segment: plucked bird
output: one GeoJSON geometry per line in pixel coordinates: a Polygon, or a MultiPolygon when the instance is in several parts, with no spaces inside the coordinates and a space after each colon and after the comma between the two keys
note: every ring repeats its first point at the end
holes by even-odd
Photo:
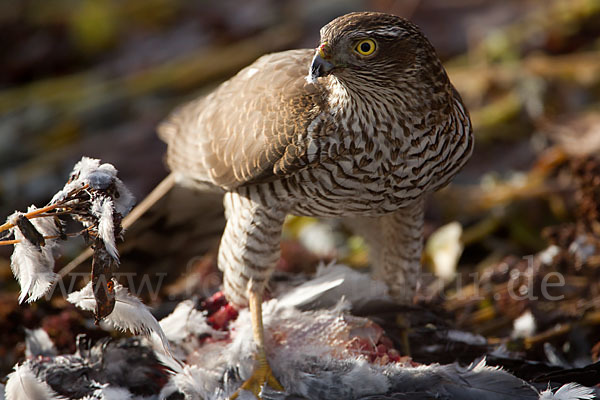
{"type": "Polygon", "coordinates": [[[208,95],[181,106],[159,127],[159,134],[168,144],[167,163],[178,182],[204,190],[223,190],[227,224],[220,243],[218,263],[224,274],[224,292],[235,307],[249,306],[257,348],[255,372],[241,387],[258,395],[264,383],[277,390],[282,388],[269,366],[264,345],[261,304],[263,293],[280,254],[280,236],[286,215],[345,218],[370,244],[374,275],[387,283],[391,296],[399,302],[408,303],[414,297],[420,266],[425,195],[446,185],[468,160],[473,148],[473,137],[468,113],[458,93],[452,85],[431,44],[416,26],[403,18],[383,13],[361,12],[348,14],[335,19],[321,29],[319,46],[315,49],[292,50],[263,56],[208,95]]]}

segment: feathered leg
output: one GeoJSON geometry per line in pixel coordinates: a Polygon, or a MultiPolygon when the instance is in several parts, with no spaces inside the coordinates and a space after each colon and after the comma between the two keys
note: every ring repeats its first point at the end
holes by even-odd
{"type": "Polygon", "coordinates": [[[377,217],[363,217],[352,219],[344,219],[344,223],[359,235],[363,236],[370,248],[370,256],[375,277],[385,282],[389,287],[391,296],[400,303],[405,304],[411,303],[415,294],[421,265],[421,256],[423,245],[423,236],[424,208],[423,199],[417,199],[415,202],[393,213],[377,217]]]}
{"type": "Polygon", "coordinates": [[[422,197],[406,207],[400,209],[394,213],[381,217],[382,240],[371,250],[379,254],[380,262],[375,265],[375,277],[384,281],[388,284],[391,296],[400,303],[407,304],[412,303],[415,294],[420,273],[423,244],[424,204],[422,197]]]}
{"type": "Polygon", "coordinates": [[[224,291],[229,301],[236,307],[249,306],[252,318],[253,336],[257,346],[256,360],[257,364],[251,376],[231,398],[234,399],[238,397],[240,390],[249,390],[258,398],[265,383],[277,390],[284,389],[273,375],[266,356],[262,318],[262,293],[280,255],[280,241],[282,227],[286,211],[263,206],[255,187],[241,189],[240,191],[226,194],[224,201],[228,222],[220,244],[218,264],[224,273],[224,291]]]}

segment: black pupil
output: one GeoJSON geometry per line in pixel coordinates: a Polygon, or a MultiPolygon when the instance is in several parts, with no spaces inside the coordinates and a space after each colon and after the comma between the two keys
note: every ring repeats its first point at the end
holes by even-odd
{"type": "Polygon", "coordinates": [[[369,52],[371,49],[371,44],[367,42],[365,42],[360,45],[360,47],[361,51],[365,53],[369,52]]]}

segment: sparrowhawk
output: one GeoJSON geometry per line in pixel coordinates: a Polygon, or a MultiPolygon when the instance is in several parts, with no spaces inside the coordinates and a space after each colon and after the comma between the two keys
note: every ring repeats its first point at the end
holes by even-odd
{"type": "Polygon", "coordinates": [[[362,12],[341,16],[322,28],[318,49],[291,50],[263,56],[208,95],[179,107],[159,128],[160,135],[168,144],[167,163],[178,179],[201,189],[223,190],[227,222],[219,249],[218,264],[224,275],[224,291],[230,302],[239,307],[250,306],[256,343],[258,366],[254,374],[242,387],[258,393],[263,383],[281,389],[268,364],[263,343],[261,302],[264,288],[280,255],[280,236],[286,215],[353,218],[352,226],[370,243],[374,273],[388,284],[392,296],[400,302],[410,302],[414,295],[422,251],[423,199],[427,194],[446,185],[468,160],[473,148],[471,122],[460,96],[451,83],[432,46],[416,26],[402,18],[384,13],[362,12]]]}

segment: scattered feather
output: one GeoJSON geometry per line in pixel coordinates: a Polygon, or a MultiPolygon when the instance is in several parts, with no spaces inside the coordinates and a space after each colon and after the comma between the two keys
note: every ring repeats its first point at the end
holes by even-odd
{"type": "Polygon", "coordinates": [[[116,247],[113,208],[113,201],[109,198],[96,198],[92,203],[92,208],[91,210],[92,214],[98,218],[98,233],[104,244],[107,251],[115,261],[119,262],[119,255],[116,247]]]}
{"type": "Polygon", "coordinates": [[[115,186],[119,196],[113,199],[114,203],[115,211],[122,216],[126,216],[130,212],[133,207],[135,203],[135,199],[133,195],[125,185],[119,178],[115,178],[115,186]]]}
{"type": "Polygon", "coordinates": [[[169,376],[168,372],[159,362],[151,348],[142,340],[138,338],[126,338],[116,339],[104,338],[96,341],[92,345],[92,339],[82,334],[77,337],[76,349],[75,353],[56,356],[30,358],[20,366],[31,369],[38,381],[47,383],[53,391],[70,399],[125,399],[130,398],[138,400],[157,400],[157,396],[169,376]],[[130,393],[137,393],[132,398],[130,393]]]}
{"type": "Polygon", "coordinates": [[[41,328],[32,330],[25,328],[26,338],[25,336],[26,349],[25,351],[26,357],[30,358],[40,356],[44,356],[44,357],[57,355],[57,351],[54,344],[45,330],[41,328]]]}
{"type": "Polygon", "coordinates": [[[447,331],[447,338],[451,340],[456,342],[460,342],[475,346],[483,346],[487,344],[486,338],[481,335],[459,330],[452,329],[447,331]]]}
{"type": "MultiPolygon", "coordinates": [[[[264,304],[263,312],[267,354],[275,375],[286,389],[286,393],[276,393],[267,389],[264,398],[274,399],[297,398],[345,398],[363,399],[386,398],[429,398],[486,400],[517,399],[537,400],[538,392],[522,380],[499,368],[487,366],[484,360],[463,368],[457,364],[413,366],[409,363],[395,362],[382,365],[369,362],[368,358],[351,350],[348,345],[360,337],[367,344],[373,339],[370,327],[372,322],[331,309],[306,312],[293,308],[279,307],[276,299],[264,304]]],[[[222,399],[233,393],[250,374],[254,365],[253,355],[254,346],[248,310],[242,310],[238,318],[232,325],[232,340],[206,343],[199,352],[196,348],[194,359],[188,360],[189,364],[175,373],[163,395],[173,393],[173,388],[177,388],[187,399],[222,399]]]]}
{"type": "Polygon", "coordinates": [[[425,246],[425,255],[431,261],[435,275],[446,282],[448,282],[455,278],[458,262],[463,250],[463,246],[461,242],[462,226],[457,222],[452,222],[437,229],[429,238],[425,246]]]}
{"type": "Polygon", "coordinates": [[[543,347],[543,351],[549,365],[553,366],[557,366],[564,369],[572,369],[573,365],[565,358],[564,354],[549,342],[544,342],[543,347]]]}
{"type": "Polygon", "coordinates": [[[115,211],[123,216],[127,215],[132,208],[135,202],[134,196],[132,194],[117,176],[118,170],[111,164],[106,163],[101,165],[87,173],[84,179],[90,186],[109,187],[111,183],[114,183],[118,195],[113,198],[115,211]]]}
{"type": "Polygon", "coordinates": [[[596,397],[594,389],[582,386],[576,383],[569,383],[562,386],[557,390],[553,393],[550,388],[540,393],[539,400],[588,400],[595,399],[596,397]]]}
{"type": "Polygon", "coordinates": [[[99,168],[100,164],[100,160],[84,156],[80,161],[75,164],[72,171],[71,176],[77,178],[82,178],[86,177],[91,173],[99,168]]]}
{"type": "Polygon", "coordinates": [[[521,338],[532,337],[536,330],[536,322],[534,317],[530,310],[526,310],[524,313],[513,321],[513,330],[510,336],[515,339],[521,338]]]}
{"type": "Polygon", "coordinates": [[[168,384],[164,386],[160,393],[159,398],[163,399],[167,398],[178,391],[184,395],[186,399],[211,399],[224,398],[222,389],[219,384],[219,380],[222,375],[222,371],[210,370],[194,365],[186,365],[180,371],[173,375],[168,384]],[[211,379],[206,379],[208,375],[211,379]]]}
{"type": "Polygon", "coordinates": [[[281,294],[279,302],[282,307],[304,307],[308,306],[315,307],[335,307],[343,297],[347,303],[366,302],[373,299],[384,299],[389,298],[386,284],[378,280],[374,280],[367,274],[351,268],[345,265],[333,263],[327,264],[320,264],[314,278],[296,287],[281,294]]]}
{"type": "Polygon", "coordinates": [[[324,292],[340,286],[344,281],[343,276],[335,276],[338,274],[332,273],[320,277],[305,283],[289,291],[281,300],[285,305],[298,307],[307,304],[321,296],[324,292]]]}
{"type": "Polygon", "coordinates": [[[49,204],[55,204],[59,202],[64,201],[71,192],[82,187],[86,184],[85,178],[92,172],[100,166],[100,160],[86,157],[82,157],[80,161],[76,163],[70,175],[69,181],[65,184],[63,188],[54,195],[49,204]]]}
{"type": "MultiPolygon", "coordinates": [[[[138,298],[130,294],[128,289],[113,280],[114,284],[116,302],[113,312],[103,319],[116,329],[123,331],[129,331],[136,335],[140,334],[149,337],[154,333],[159,337],[165,352],[170,353],[168,341],[159,323],[154,317],[147,306],[142,303],[138,298]]],[[[67,300],[81,309],[89,311],[94,311],[96,307],[96,302],[92,287],[92,282],[89,282],[84,288],[79,291],[69,294],[67,300]]]]}
{"type": "Polygon", "coordinates": [[[52,390],[47,383],[39,380],[31,369],[27,363],[22,365],[15,365],[14,372],[8,375],[8,380],[6,384],[5,390],[6,400],[55,400],[64,399],[52,390]]]}
{"type": "Polygon", "coordinates": [[[91,395],[86,396],[81,400],[129,400],[133,399],[132,393],[128,390],[124,388],[112,386],[109,386],[109,384],[102,384],[95,382],[95,384],[97,387],[91,395]]]}
{"type": "MultiPolygon", "coordinates": [[[[49,240],[42,246],[35,245],[29,241],[17,227],[11,229],[19,243],[14,244],[14,249],[11,259],[11,269],[21,288],[19,299],[20,304],[27,298],[27,302],[35,301],[44,295],[58,279],[58,275],[53,271],[54,267],[54,250],[56,247],[56,241],[49,240]]],[[[41,217],[30,219],[31,223],[42,236],[55,236],[59,234],[58,229],[52,217],[41,217]]],[[[29,206],[28,213],[38,209],[34,206],[29,206]]],[[[10,221],[17,213],[12,215],[9,219],[10,221]]]]}
{"type": "Polygon", "coordinates": [[[199,336],[207,334],[219,338],[223,338],[227,333],[215,330],[208,323],[205,315],[194,307],[194,303],[190,300],[186,300],[179,303],[171,314],[161,320],[160,325],[166,337],[171,341],[176,343],[182,341],[192,335],[199,336]]]}
{"type": "Polygon", "coordinates": [[[80,161],[76,163],[71,173],[69,180],[61,190],[54,195],[50,203],[54,204],[65,200],[70,193],[87,185],[91,188],[100,191],[107,191],[113,184],[117,194],[113,197],[115,211],[123,216],[127,215],[133,206],[135,201],[133,196],[123,183],[117,176],[118,171],[113,165],[106,163],[101,165],[99,160],[86,157],[82,157],[80,161]]]}
{"type": "MultiPolygon", "coordinates": [[[[283,302],[284,296],[264,302],[263,315],[267,355],[275,375],[287,390],[283,394],[264,388],[264,398],[274,399],[295,398],[354,398],[358,399],[391,398],[427,398],[487,400],[515,399],[536,400],[590,399],[594,389],[571,385],[541,393],[526,382],[497,367],[487,366],[484,359],[465,367],[455,364],[417,366],[406,357],[396,361],[373,362],[371,351],[380,352],[382,328],[368,319],[351,315],[337,303],[334,307],[308,311],[300,311],[293,302],[283,302]]],[[[250,312],[245,308],[230,325],[229,336],[224,340],[205,340],[188,347],[181,346],[187,364],[179,363],[166,364],[173,373],[168,384],[162,387],[160,398],[183,396],[187,399],[222,399],[233,393],[250,374],[255,364],[253,356],[256,346],[253,339],[250,312]]],[[[107,318],[115,327],[141,333],[161,332],[164,341],[169,337],[175,342],[191,343],[190,339],[207,332],[206,321],[191,301],[183,302],[159,325],[142,303],[116,284],[117,304],[115,311],[116,322],[107,318]],[[159,326],[164,325],[166,333],[159,326]]],[[[56,357],[52,369],[49,361],[37,361],[46,369],[43,376],[35,369],[38,381],[54,379],[60,371],[69,371],[61,385],[66,385],[92,365],[95,374],[103,368],[112,370],[112,376],[123,377],[123,370],[132,370],[131,365],[143,365],[145,357],[139,357],[141,347],[113,346],[114,353],[108,354],[112,346],[99,344],[92,349],[80,351],[75,355],[56,357]],[[95,357],[96,361],[84,358],[95,357]]],[[[317,304],[324,298],[328,304],[337,289],[336,296],[351,296],[363,274],[350,272],[339,266],[323,268],[314,282],[302,285],[296,294],[305,301],[317,304]]],[[[97,382],[111,382],[104,386],[84,387],[89,400],[120,398],[129,399],[130,392],[121,388],[128,387],[116,379],[106,381],[93,378],[97,382]]],[[[83,289],[70,295],[68,300],[87,310],[94,310],[95,303],[90,284],[83,289]]],[[[149,371],[165,371],[156,367],[156,358],[161,359],[162,352],[149,364],[149,371]]],[[[477,342],[479,338],[464,337],[465,342],[477,342]]]]}
{"type": "MultiPolygon", "coordinates": [[[[19,302],[36,300],[48,292],[59,276],[54,273],[54,257],[53,250],[57,245],[57,238],[66,238],[66,234],[56,224],[54,213],[68,215],[88,228],[85,238],[101,238],[108,253],[118,264],[119,259],[116,243],[115,232],[121,234],[120,220],[130,211],[134,202],[132,195],[118,178],[116,168],[110,164],[101,164],[100,160],[84,157],[74,166],[68,182],[52,199],[44,213],[28,218],[22,213],[15,213],[8,219],[14,226],[9,230],[16,240],[11,260],[11,268],[21,287],[19,302]]],[[[32,205],[28,210],[29,214],[38,209],[32,205]]]]}

